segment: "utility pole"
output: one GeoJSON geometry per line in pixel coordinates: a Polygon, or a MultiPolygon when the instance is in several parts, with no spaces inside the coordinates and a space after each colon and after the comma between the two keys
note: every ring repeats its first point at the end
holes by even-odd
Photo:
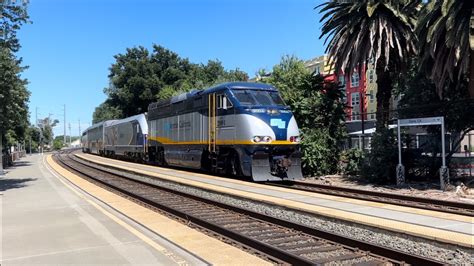
{"type": "Polygon", "coordinates": [[[71,129],[71,125],[69,122],[69,146],[71,146],[71,132],[72,134],[71,129]]]}
{"type": "Polygon", "coordinates": [[[64,103],[64,112],[63,121],[64,127],[64,131],[63,142],[65,146],[66,144],[66,106],[64,103]]]}
{"type": "Polygon", "coordinates": [[[78,119],[78,123],[79,133],[79,137],[83,136],[82,135],[81,128],[80,119],[78,119]]]}

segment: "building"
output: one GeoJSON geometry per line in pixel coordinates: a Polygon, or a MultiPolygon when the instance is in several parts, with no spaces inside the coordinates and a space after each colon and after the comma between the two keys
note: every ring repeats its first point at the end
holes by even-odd
{"type": "Polygon", "coordinates": [[[371,132],[375,131],[376,110],[377,78],[374,66],[371,62],[366,69],[362,68],[360,72],[356,71],[349,73],[340,72],[336,73],[329,63],[329,59],[327,55],[323,55],[312,59],[305,62],[306,67],[311,71],[317,74],[326,75],[328,79],[337,80],[344,89],[344,100],[346,104],[346,123],[349,135],[352,136],[349,146],[360,146],[363,139],[366,147],[369,146],[371,132]]]}
{"type": "Polygon", "coordinates": [[[366,121],[371,120],[375,120],[377,87],[375,70],[372,63],[369,65],[366,71],[364,67],[360,73],[356,72],[348,73],[343,73],[336,74],[329,64],[329,60],[327,55],[323,55],[307,61],[305,63],[306,67],[312,72],[323,75],[327,75],[329,79],[338,80],[344,88],[345,98],[344,98],[347,106],[346,113],[346,122],[352,122],[361,121],[362,119],[366,121]]]}

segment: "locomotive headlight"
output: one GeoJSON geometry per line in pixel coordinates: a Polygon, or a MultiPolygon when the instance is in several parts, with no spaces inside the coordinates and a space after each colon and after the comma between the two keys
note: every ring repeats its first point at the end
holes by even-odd
{"type": "Polygon", "coordinates": [[[272,141],[272,138],[269,136],[254,136],[252,139],[253,142],[256,143],[268,143],[272,141]]]}
{"type": "Polygon", "coordinates": [[[291,136],[290,138],[290,142],[292,142],[299,143],[301,139],[300,138],[299,136],[291,136]]]}

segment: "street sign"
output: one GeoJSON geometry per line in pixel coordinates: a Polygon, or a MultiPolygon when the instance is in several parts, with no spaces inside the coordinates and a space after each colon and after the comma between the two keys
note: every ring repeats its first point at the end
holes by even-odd
{"type": "Polygon", "coordinates": [[[428,117],[426,118],[418,118],[404,119],[400,119],[399,122],[399,126],[414,126],[433,125],[441,125],[442,123],[443,117],[428,117]]]}

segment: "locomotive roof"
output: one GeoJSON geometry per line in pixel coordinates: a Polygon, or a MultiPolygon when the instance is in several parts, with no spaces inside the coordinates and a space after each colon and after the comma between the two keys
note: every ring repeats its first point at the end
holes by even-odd
{"type": "Polygon", "coordinates": [[[276,91],[276,89],[272,85],[263,83],[247,82],[227,82],[229,83],[224,83],[205,90],[205,92],[211,92],[222,89],[222,88],[237,89],[250,89],[269,90],[276,91]]]}
{"type": "Polygon", "coordinates": [[[152,103],[148,106],[149,111],[158,107],[182,101],[194,96],[202,94],[207,94],[219,91],[225,89],[253,89],[273,91],[277,91],[277,89],[271,85],[263,83],[245,82],[228,82],[217,85],[213,87],[202,90],[197,90],[195,89],[189,92],[183,93],[179,95],[174,96],[170,99],[163,100],[156,102],[152,103]]]}

